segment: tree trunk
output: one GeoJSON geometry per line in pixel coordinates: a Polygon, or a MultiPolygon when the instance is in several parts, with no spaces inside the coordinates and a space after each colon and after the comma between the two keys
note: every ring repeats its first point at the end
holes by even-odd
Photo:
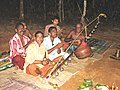
{"type": "Polygon", "coordinates": [[[57,9],[57,1],[55,0],[55,14],[58,14],[57,9]]]}
{"type": "Polygon", "coordinates": [[[46,20],[46,3],[45,5],[46,1],[44,0],[44,20],[46,20]]]}
{"type": "Polygon", "coordinates": [[[85,35],[87,38],[87,28],[85,28],[85,26],[87,25],[85,17],[86,15],[86,8],[87,4],[86,0],[84,0],[84,8],[83,13],[81,18],[81,22],[83,25],[83,26],[85,29],[85,35]]]}
{"type": "Polygon", "coordinates": [[[62,1],[62,19],[64,22],[64,4],[63,0],[62,1]]]}
{"type": "Polygon", "coordinates": [[[85,21],[86,12],[86,8],[87,4],[86,0],[84,0],[84,6],[83,13],[81,18],[81,22],[83,25],[84,27],[86,24],[86,19],[85,21]]]}
{"type": "Polygon", "coordinates": [[[24,11],[23,0],[20,0],[20,14],[19,19],[24,19],[24,11]]]}
{"type": "Polygon", "coordinates": [[[59,18],[61,23],[62,20],[61,9],[62,4],[61,6],[62,3],[62,0],[59,0],[59,18]]]}
{"type": "Polygon", "coordinates": [[[86,3],[87,5],[86,0],[84,0],[84,8],[82,17],[85,17],[86,15],[86,3]]]}

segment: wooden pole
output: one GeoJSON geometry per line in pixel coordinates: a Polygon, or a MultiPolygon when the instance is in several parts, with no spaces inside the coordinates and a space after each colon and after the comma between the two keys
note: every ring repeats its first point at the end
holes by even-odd
{"type": "Polygon", "coordinates": [[[62,0],[59,0],[59,15],[60,23],[62,21],[61,12],[61,8],[62,0]]]}
{"type": "Polygon", "coordinates": [[[85,27],[85,32],[86,38],[87,36],[87,26],[86,28],[85,26],[87,25],[85,18],[86,14],[86,8],[87,4],[86,0],[84,0],[84,6],[83,13],[81,18],[81,22],[83,25],[84,28],[85,27]]]}
{"type": "Polygon", "coordinates": [[[84,8],[82,17],[85,17],[86,15],[86,4],[87,6],[86,0],[84,0],[84,8]]]}
{"type": "Polygon", "coordinates": [[[22,4],[24,4],[23,1],[24,0],[20,0],[20,14],[19,19],[24,19],[24,5],[22,4]]]}
{"type": "Polygon", "coordinates": [[[62,19],[64,22],[64,1],[62,0],[62,19]]]}
{"type": "Polygon", "coordinates": [[[45,5],[46,1],[47,0],[44,0],[44,20],[46,20],[46,3],[45,5]]]}
{"type": "Polygon", "coordinates": [[[83,13],[81,19],[81,23],[83,24],[83,28],[86,24],[85,18],[86,14],[86,8],[87,4],[86,0],[84,0],[84,6],[83,13]]]}

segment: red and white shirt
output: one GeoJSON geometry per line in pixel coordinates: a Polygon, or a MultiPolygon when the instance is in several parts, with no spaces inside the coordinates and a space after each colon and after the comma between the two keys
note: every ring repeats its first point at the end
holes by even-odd
{"type": "MultiPolygon", "coordinates": [[[[20,38],[17,33],[10,39],[9,43],[10,47],[10,55],[9,59],[12,60],[12,58],[16,56],[17,55],[25,55],[25,50],[20,39],[20,38]]],[[[24,44],[26,45],[30,40],[27,36],[23,35],[24,44]]]]}

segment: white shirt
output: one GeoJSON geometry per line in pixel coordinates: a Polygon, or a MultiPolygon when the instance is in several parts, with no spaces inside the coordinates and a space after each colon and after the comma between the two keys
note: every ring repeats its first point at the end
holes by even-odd
{"type": "MultiPolygon", "coordinates": [[[[39,46],[35,40],[34,42],[29,45],[26,50],[26,54],[24,68],[24,72],[26,72],[26,67],[30,64],[31,64],[36,60],[41,60],[42,61],[46,54],[46,58],[48,58],[48,54],[46,49],[43,43],[39,46]]],[[[41,68],[44,67],[42,64],[35,64],[41,68]]]]}
{"type": "MultiPolygon", "coordinates": [[[[60,39],[58,37],[54,38],[53,44],[50,38],[50,36],[47,37],[45,37],[43,42],[47,50],[51,49],[52,48],[58,44],[59,43],[61,43],[60,39]]],[[[49,54],[48,53],[49,58],[51,61],[58,57],[59,56],[63,55],[64,52],[63,51],[61,47],[60,50],[61,48],[61,53],[59,54],[57,53],[57,49],[56,49],[49,54]]]]}

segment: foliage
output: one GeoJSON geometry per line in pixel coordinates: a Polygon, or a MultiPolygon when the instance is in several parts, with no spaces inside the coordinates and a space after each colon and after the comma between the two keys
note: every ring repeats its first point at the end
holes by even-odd
{"type": "Polygon", "coordinates": [[[110,90],[104,85],[96,84],[94,87],[93,82],[91,79],[84,79],[84,82],[79,86],[77,90],[89,90],[90,88],[94,90],[110,90]]]}

